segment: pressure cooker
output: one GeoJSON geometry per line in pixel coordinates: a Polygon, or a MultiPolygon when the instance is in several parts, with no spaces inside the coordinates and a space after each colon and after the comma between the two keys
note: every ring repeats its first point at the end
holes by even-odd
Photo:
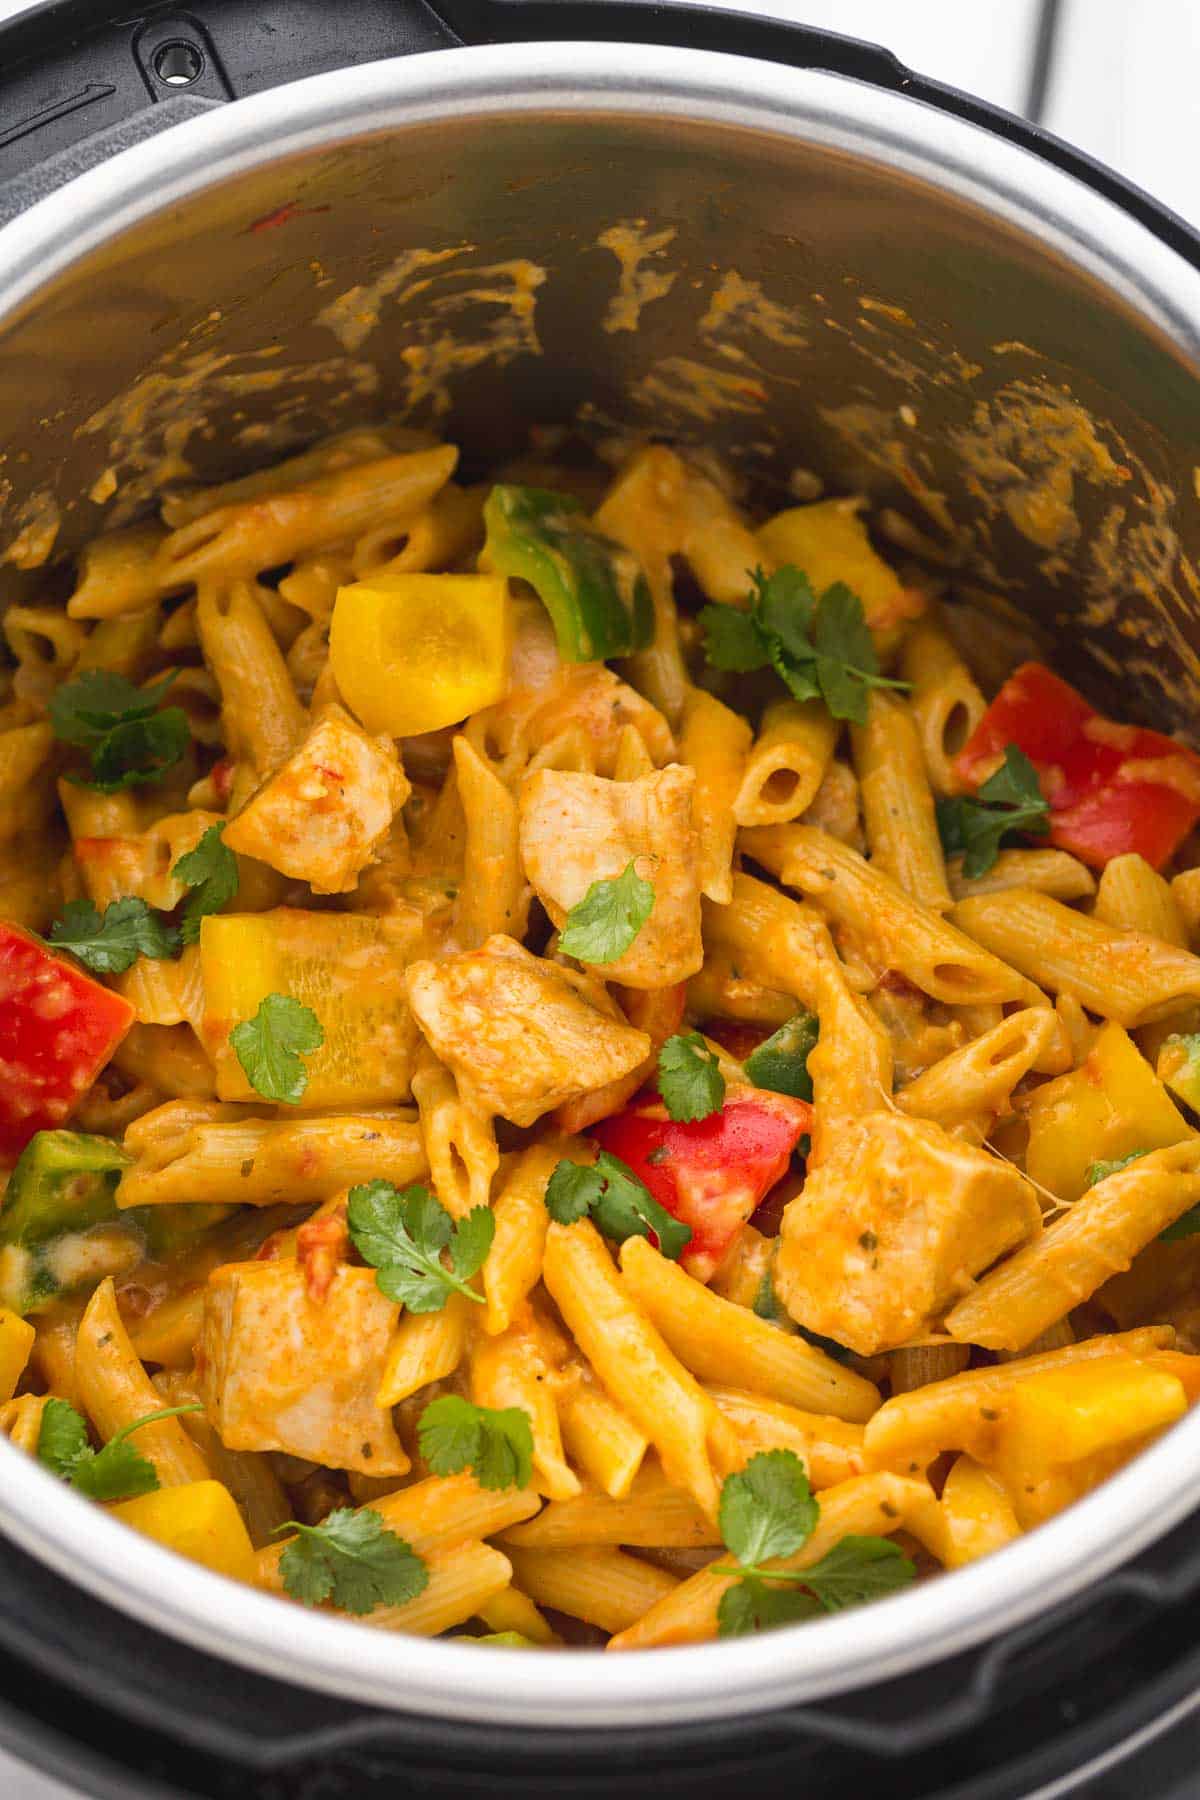
{"type": "MultiPolygon", "coordinates": [[[[897,541],[975,605],[982,633],[1026,632],[1097,700],[1145,723],[1194,734],[1200,678],[1200,239],[1145,194],[1033,126],[914,74],[874,46],[743,15],[617,0],[210,0],[129,10],[105,0],[50,0],[0,29],[0,600],[39,591],[47,567],[99,531],[136,517],[166,480],[237,475],[351,423],[387,416],[438,427],[482,465],[547,433],[658,438],[715,454],[768,493],[864,492],[897,541]]],[[[868,1608],[767,1637],[627,1657],[494,1655],[367,1630],[241,1589],[134,1536],[0,1442],[0,1739],[94,1793],[216,1795],[722,1793],[748,1781],[822,1794],[953,1797],[1194,1792],[1199,1688],[1199,1418],[1183,1422],[1105,1486],[1035,1533],[980,1563],[868,1608]]]]}

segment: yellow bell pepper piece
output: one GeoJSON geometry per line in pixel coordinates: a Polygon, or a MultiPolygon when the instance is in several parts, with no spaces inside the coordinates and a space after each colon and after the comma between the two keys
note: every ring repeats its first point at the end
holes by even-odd
{"type": "Polygon", "coordinates": [[[866,621],[884,654],[898,642],[898,627],[924,610],[924,601],[918,593],[904,588],[897,574],[874,549],[854,501],[833,499],[787,509],[767,520],[757,533],[758,542],[772,566],[794,565],[804,572],[817,595],[835,583],[843,582],[861,599],[866,621]]]}
{"type": "Polygon", "coordinates": [[[508,582],[497,575],[379,574],[338,590],[330,631],[331,668],[342,696],[368,731],[399,737],[422,733],[459,722],[477,710],[499,701],[507,692],[512,632],[508,582]]]}
{"type": "Polygon", "coordinates": [[[201,928],[201,966],[205,991],[201,1036],[215,1067],[218,1097],[229,1102],[258,1100],[229,1041],[231,1028],[254,1017],[262,1000],[272,992],[292,997],[315,1012],[325,1034],[322,1046],[304,1058],[308,1079],[301,1106],[309,1110],[335,1105],[388,1105],[408,1096],[418,1034],[405,995],[403,976],[407,962],[421,953],[423,922],[415,908],[378,916],[279,908],[267,913],[208,915],[201,928]]]}
{"type": "Polygon", "coordinates": [[[10,1309],[0,1307],[0,1402],[11,1399],[28,1360],[36,1334],[33,1326],[10,1309]]]}
{"type": "Polygon", "coordinates": [[[1135,1151],[1162,1148],[1183,1141],[1191,1131],[1158,1077],[1123,1028],[1111,1022],[1098,1031],[1090,1053],[1079,1068],[1040,1087],[1031,1098],[1027,1113],[1029,1132],[1026,1166],[1030,1178],[1064,1201],[1074,1201],[1085,1191],[1088,1170],[1093,1163],[1119,1159],[1135,1151]]]}
{"type": "Polygon", "coordinates": [[[948,1567],[959,1567],[1002,1546],[1021,1533],[1008,1493],[999,1479],[970,1456],[963,1454],[956,1459],[945,1480],[941,1501],[947,1529],[948,1567]]]}
{"type": "Polygon", "coordinates": [[[1035,1481],[1054,1469],[1118,1447],[1171,1424],[1187,1410],[1187,1396],[1182,1382],[1172,1373],[1121,1353],[1046,1370],[1016,1384],[1005,1405],[998,1467],[1035,1481]]]}
{"type": "Polygon", "coordinates": [[[228,1577],[250,1583],[255,1581],[256,1557],[247,1529],[230,1491],[216,1480],[204,1480],[161,1489],[111,1506],[113,1516],[170,1549],[228,1577]]]}

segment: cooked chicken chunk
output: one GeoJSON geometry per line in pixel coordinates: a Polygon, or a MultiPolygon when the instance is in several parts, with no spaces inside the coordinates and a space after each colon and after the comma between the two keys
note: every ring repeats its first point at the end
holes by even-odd
{"type": "Polygon", "coordinates": [[[410,1465],[393,1425],[391,1411],[375,1404],[385,1358],[400,1309],[380,1292],[372,1269],[340,1266],[320,1300],[311,1297],[304,1267],[294,1259],[228,1264],[214,1270],[206,1290],[199,1363],[203,1396],[210,1420],[229,1450],[281,1451],[334,1468],[376,1475],[404,1474],[410,1465]]]}
{"type": "Polygon", "coordinates": [[[411,964],[406,973],[412,1013],[436,1055],[455,1074],[462,1099],[482,1113],[499,1115],[520,1126],[530,1126],[545,1113],[632,1070],[650,1054],[651,1038],[623,1021],[599,982],[534,956],[511,939],[496,934],[477,951],[411,964]]]}
{"type": "Polygon", "coordinates": [[[308,882],[316,893],[345,892],[354,887],[360,871],[372,861],[375,849],[386,840],[394,817],[411,792],[390,738],[369,736],[341,706],[329,705],[319,715],[301,744],[252,796],[226,828],[223,840],[228,848],[263,861],[288,877],[308,882]]]}
{"type": "Polygon", "coordinates": [[[775,1280],[778,1293],[791,1316],[806,1329],[832,1338],[865,1356],[894,1348],[929,1330],[940,1315],[993,1261],[1041,1231],[1041,1215],[1033,1187],[1013,1166],[955,1139],[935,1123],[880,1111],[842,1126],[824,1160],[810,1172],[803,1189],[784,1211],[775,1280]]]}
{"type": "Polygon", "coordinates": [[[635,780],[619,782],[585,774],[543,768],[524,778],[520,796],[520,851],[527,875],[555,924],[561,926],[569,910],[584,898],[593,883],[619,877],[631,861],[655,890],[654,907],[627,952],[604,966],[605,977],[635,988],[662,988],[694,975],[703,964],[697,837],[692,820],[693,769],[674,764],[635,780]]]}

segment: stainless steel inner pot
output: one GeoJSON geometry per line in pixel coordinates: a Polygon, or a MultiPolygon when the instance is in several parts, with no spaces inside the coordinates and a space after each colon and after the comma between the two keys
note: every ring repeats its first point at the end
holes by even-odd
{"type": "MultiPolygon", "coordinates": [[[[44,564],[141,508],[164,480],[239,472],[349,422],[396,412],[440,427],[482,465],[546,424],[653,434],[715,447],[749,480],[783,493],[863,491],[977,599],[979,620],[1025,631],[1120,714],[1183,730],[1192,726],[1200,641],[1200,273],[1108,199],[985,130],[848,79],[711,53],[575,44],[460,50],[329,74],[208,112],[115,158],[56,193],[0,231],[0,593],[38,593],[44,564]]],[[[631,1656],[527,1658],[393,1636],[282,1605],[178,1559],[127,1531],[0,1441],[0,1526],[28,1550],[114,1605],[239,1664],[379,1705],[504,1724],[627,1724],[743,1714],[862,1686],[979,1642],[1079,1590],[1159,1536],[1193,1507],[1200,1474],[1200,1418],[1189,1419],[1072,1511],[984,1562],[877,1605],[764,1638],[631,1656]]]]}

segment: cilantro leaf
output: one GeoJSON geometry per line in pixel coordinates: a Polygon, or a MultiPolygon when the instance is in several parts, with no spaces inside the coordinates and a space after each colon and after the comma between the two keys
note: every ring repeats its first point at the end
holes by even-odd
{"type": "Polygon", "coordinates": [[[582,1167],[564,1159],[555,1167],[544,1196],[547,1209],[558,1223],[570,1224],[590,1213],[602,1234],[619,1243],[634,1235],[656,1239],[662,1255],[676,1261],[693,1236],[690,1227],[677,1221],[663,1208],[625,1162],[605,1150],[600,1152],[593,1167],[582,1167]]]}
{"type": "Polygon", "coordinates": [[[93,1454],[84,1417],[68,1402],[58,1398],[49,1398],[43,1408],[37,1445],[37,1457],[51,1472],[69,1481],[80,1463],[93,1454]]]}
{"type": "Polygon", "coordinates": [[[157,710],[174,677],[174,671],[143,690],[111,671],[90,670],[58,688],[51,697],[48,712],[57,737],[87,752],[91,762],[90,776],[73,778],[107,793],[156,780],[183,756],[191,740],[187,716],[178,706],[157,710]]]}
{"type": "Polygon", "coordinates": [[[722,1485],[718,1521],[722,1541],[742,1565],[755,1571],[767,1559],[790,1555],[800,1548],[812,1534],[820,1513],[801,1460],[792,1451],[776,1450],[753,1455],[742,1471],[726,1478],[722,1485]]]}
{"type": "Polygon", "coordinates": [[[381,1515],[372,1508],[352,1509],[336,1508],[319,1524],[311,1527],[292,1520],[277,1529],[296,1531],[297,1537],[285,1547],[279,1566],[285,1589],[291,1597],[309,1606],[328,1601],[343,1611],[362,1616],[380,1605],[400,1605],[418,1596],[429,1582],[427,1567],[408,1542],[387,1528],[381,1515]]]}
{"type": "Polygon", "coordinates": [[[571,908],[559,940],[559,947],[563,954],[594,964],[614,962],[629,949],[653,910],[656,895],[652,884],[638,875],[635,860],[631,860],[619,877],[592,883],[581,901],[571,908]]]}
{"type": "Polygon", "coordinates": [[[561,1159],[552,1173],[545,1191],[544,1202],[551,1217],[560,1224],[568,1225],[587,1215],[601,1198],[604,1184],[603,1178],[597,1168],[561,1159]]]}
{"type": "Polygon", "coordinates": [[[723,1637],[746,1635],[819,1616],[823,1609],[819,1601],[801,1588],[769,1584],[756,1576],[745,1576],[722,1594],[718,1607],[718,1634],[723,1637]]]}
{"type": "Polygon", "coordinates": [[[698,616],[704,636],[704,648],[706,659],[713,668],[735,673],[748,673],[767,666],[770,661],[770,652],[751,614],[726,604],[711,604],[703,607],[698,616]]]}
{"type": "Polygon", "coordinates": [[[770,665],[797,701],[821,698],[833,718],[866,723],[868,690],[873,687],[905,688],[909,685],[880,675],[877,654],[860,598],[845,583],[835,582],[817,598],[806,573],[790,563],[767,575],[760,568],[752,571],[748,611],[722,605],[705,606],[700,615],[708,661],[715,667],[733,672],[748,672],[770,665]]]}
{"type": "Polygon", "coordinates": [[[119,974],[130,968],[140,954],[157,959],[172,958],[179,950],[180,935],[140,898],[128,896],[109,903],[102,916],[89,900],[73,900],[64,905],[63,916],[50,927],[49,941],[52,946],[68,950],[89,969],[99,974],[119,974]]]}
{"type": "Polygon", "coordinates": [[[266,1100],[298,1105],[307,1087],[308,1074],[300,1054],[316,1051],[324,1042],[324,1032],[316,1013],[291,997],[272,992],[263,998],[252,1020],[242,1021],[231,1030],[229,1041],[249,1082],[266,1100]]]}
{"type": "Polygon", "coordinates": [[[687,1122],[699,1120],[721,1110],[725,1094],[725,1082],[716,1057],[698,1031],[671,1035],[663,1044],[658,1057],[658,1090],[669,1115],[674,1121],[687,1122]]]}
{"type": "Polygon", "coordinates": [[[1016,830],[1041,835],[1050,829],[1049,806],[1043,794],[1035,767],[1018,745],[1006,745],[1004,763],[980,786],[974,798],[955,796],[936,801],[938,832],[947,855],[963,853],[962,873],[966,879],[977,879],[993,867],[1005,836],[1016,830]]]}
{"type": "Polygon", "coordinates": [[[415,1314],[442,1310],[453,1291],[481,1305],[484,1298],[468,1285],[485,1260],[494,1236],[494,1216],[488,1207],[477,1207],[456,1224],[429,1189],[417,1184],[400,1191],[388,1181],[379,1179],[351,1188],[348,1198],[348,1222],[351,1239],[364,1261],[377,1269],[377,1284],[383,1293],[415,1314]],[[449,1268],[442,1260],[444,1251],[450,1258],[449,1268]]]}
{"type": "Polygon", "coordinates": [[[529,1414],[520,1408],[494,1409],[474,1404],[456,1394],[444,1394],[425,1407],[418,1426],[418,1439],[422,1456],[434,1474],[449,1475],[472,1466],[480,1486],[492,1490],[526,1486],[532,1477],[533,1439],[529,1414]]]}
{"type": "Polygon", "coordinates": [[[1122,1170],[1130,1164],[1148,1153],[1147,1148],[1139,1148],[1122,1157],[1096,1161],[1087,1168],[1085,1175],[1085,1187],[1091,1187],[1122,1170]]]}
{"type": "Polygon", "coordinates": [[[752,603],[754,619],[792,662],[812,662],[817,654],[811,634],[818,601],[806,574],[793,565],[785,565],[768,578],[760,568],[752,572],[752,603]]]}
{"type": "Polygon", "coordinates": [[[915,1566],[895,1543],[878,1536],[849,1535],[839,1541],[816,1563],[795,1575],[827,1611],[837,1611],[882,1597],[907,1585],[915,1578],[915,1566]]]}
{"type": "Polygon", "coordinates": [[[740,1578],[720,1599],[717,1624],[721,1636],[742,1635],[868,1602],[908,1584],[915,1576],[914,1566],[896,1545],[881,1537],[849,1535],[838,1542],[818,1561],[805,1569],[780,1569],[761,1566],[772,1559],[794,1554],[811,1536],[821,1513],[800,1461],[792,1452],[780,1450],[754,1455],[740,1473],[727,1477],[721,1491],[719,1526],[724,1543],[738,1559],[738,1567],[715,1570],[740,1578]]]}
{"type": "Polygon", "coordinates": [[[182,1413],[203,1410],[198,1401],[154,1411],[117,1432],[101,1450],[95,1451],[89,1442],[86,1424],[81,1414],[65,1400],[50,1398],[43,1410],[37,1447],[38,1460],[86,1496],[97,1501],[114,1501],[156,1491],[160,1484],[154,1465],[128,1441],[131,1434],[147,1424],[182,1413]]]}
{"type": "Polygon", "coordinates": [[[206,829],[196,845],[177,860],[171,873],[193,891],[185,903],[181,918],[181,936],[184,944],[195,944],[199,938],[201,921],[204,916],[219,911],[237,892],[239,884],[238,864],[234,853],[225,847],[222,836],[224,828],[223,824],[214,824],[206,829]]]}

